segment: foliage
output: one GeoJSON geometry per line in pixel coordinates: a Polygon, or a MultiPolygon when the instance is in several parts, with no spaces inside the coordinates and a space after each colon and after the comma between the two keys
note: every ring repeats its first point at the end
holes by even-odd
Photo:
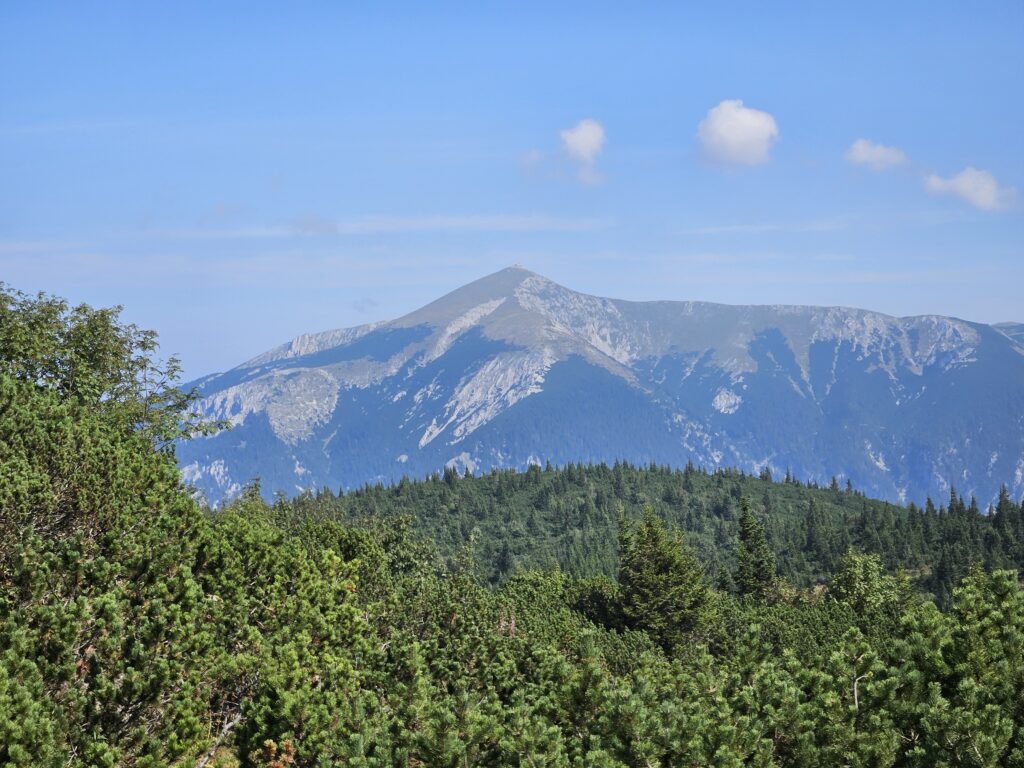
{"type": "Polygon", "coordinates": [[[627,627],[644,631],[670,654],[684,644],[702,636],[708,622],[710,595],[699,563],[685,545],[680,535],[667,532],[661,522],[648,509],[635,529],[624,523],[620,536],[621,560],[619,579],[623,612],[627,627]]]}
{"type": "Polygon", "coordinates": [[[739,544],[737,554],[737,568],[734,582],[741,595],[763,598],[767,597],[774,584],[776,575],[776,559],[767,542],[764,529],[753,514],[748,498],[741,497],[741,513],[739,521],[739,544]]]}
{"type": "Polygon", "coordinates": [[[132,360],[148,357],[150,341],[107,317],[104,343],[32,336],[74,318],[7,293],[0,375],[0,766],[680,766],[1024,766],[1024,594],[1015,572],[994,568],[1019,555],[1021,509],[1007,496],[988,519],[955,496],[945,509],[895,509],[837,489],[817,489],[733,474],[608,467],[549,469],[469,478],[456,475],[347,495],[321,494],[267,505],[254,485],[223,510],[203,510],[179,480],[173,456],[155,437],[162,430],[141,417],[148,390],[130,385],[132,360]],[[948,611],[914,588],[899,564],[918,573],[917,586],[948,588],[948,611]],[[759,490],[763,523],[740,498],[759,490]],[[710,586],[736,570],[736,595],[710,586]],[[597,537],[618,523],[621,534],[593,550],[597,537]]]}
{"type": "MultiPolygon", "coordinates": [[[[762,576],[773,570],[787,582],[801,589],[827,583],[849,549],[878,556],[885,571],[902,571],[947,610],[955,587],[976,561],[988,569],[1024,569],[1024,505],[1003,492],[998,505],[986,513],[953,491],[946,503],[902,507],[871,499],[850,488],[821,488],[789,478],[779,482],[726,469],[709,472],[696,468],[638,467],[619,462],[611,466],[570,464],[563,467],[533,467],[528,471],[495,470],[479,476],[450,473],[388,486],[369,486],[345,493],[325,489],[276,502],[283,515],[307,519],[328,519],[359,526],[366,520],[404,519],[449,558],[474,536],[474,550],[485,582],[499,584],[519,569],[558,567],[575,577],[617,576],[619,570],[618,531],[620,518],[637,522],[648,508],[671,529],[680,530],[703,564],[711,582],[732,591],[738,562],[742,498],[748,498],[754,522],[762,526],[767,547],[756,545],[762,576]]],[[[757,537],[755,527],[747,526],[750,535],[757,537]]]]}
{"type": "Polygon", "coordinates": [[[15,380],[30,383],[51,390],[63,402],[72,402],[103,413],[108,419],[116,418],[122,426],[142,432],[163,448],[170,448],[175,440],[210,432],[224,425],[205,422],[198,413],[189,410],[196,399],[194,393],[181,391],[176,385],[181,370],[179,361],[173,356],[162,362],[156,361],[157,334],[119,321],[121,307],[94,309],[84,304],[72,308],[65,300],[40,294],[31,298],[0,283],[0,370],[15,380]]]}

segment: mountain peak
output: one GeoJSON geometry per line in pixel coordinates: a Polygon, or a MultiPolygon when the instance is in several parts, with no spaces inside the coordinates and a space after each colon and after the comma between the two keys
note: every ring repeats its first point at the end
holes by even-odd
{"type": "Polygon", "coordinates": [[[534,272],[523,265],[517,263],[498,271],[501,272],[506,272],[515,271],[528,273],[532,275],[537,275],[534,272]]]}
{"type": "Polygon", "coordinates": [[[518,292],[523,284],[528,281],[544,285],[555,285],[552,281],[519,265],[513,265],[470,282],[448,293],[427,305],[399,319],[395,322],[404,326],[413,324],[426,323],[437,325],[449,321],[454,317],[473,311],[477,308],[496,302],[506,302],[513,303],[518,292]]]}
{"type": "Polygon", "coordinates": [[[489,289],[508,290],[508,297],[512,295],[517,287],[524,281],[528,279],[540,280],[546,283],[552,282],[547,278],[519,264],[514,264],[471,282],[456,291],[476,286],[486,287],[489,289]]]}
{"type": "Polygon", "coordinates": [[[949,493],[939,478],[958,477],[957,487],[987,500],[1008,477],[1016,493],[1024,492],[1024,424],[1005,431],[1006,412],[1024,396],[1024,338],[1013,339],[1014,324],[995,329],[942,317],[899,318],[837,307],[735,306],[694,302],[629,302],[574,292],[518,264],[479,278],[397,320],[299,337],[229,372],[203,380],[201,409],[212,418],[230,419],[236,430],[179,447],[184,475],[215,499],[237,493],[245,479],[238,472],[259,473],[271,488],[296,489],[381,480],[428,473],[446,465],[483,470],[549,459],[556,462],[616,459],[737,466],[750,472],[788,467],[802,477],[820,480],[839,473],[875,494],[902,500],[949,493]],[[971,413],[970,430],[935,418],[950,412],[971,413]]]}

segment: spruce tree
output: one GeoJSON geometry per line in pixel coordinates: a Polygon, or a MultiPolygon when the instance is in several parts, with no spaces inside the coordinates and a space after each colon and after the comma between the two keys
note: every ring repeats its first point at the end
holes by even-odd
{"type": "Polygon", "coordinates": [[[703,570],[679,534],[666,531],[662,523],[648,507],[635,530],[623,529],[620,540],[622,548],[619,578],[625,619],[628,627],[644,630],[660,645],[671,653],[694,634],[698,634],[707,626],[710,598],[710,592],[703,580],[703,570]]]}
{"type": "Polygon", "coordinates": [[[737,568],[734,580],[740,595],[765,598],[773,586],[776,574],[776,559],[767,542],[763,527],[753,514],[747,497],[741,497],[741,513],[739,523],[739,545],[737,551],[737,568]]]}

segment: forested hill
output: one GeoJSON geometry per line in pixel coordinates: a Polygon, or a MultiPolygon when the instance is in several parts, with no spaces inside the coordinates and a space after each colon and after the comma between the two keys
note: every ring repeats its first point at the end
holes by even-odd
{"type": "Polygon", "coordinates": [[[780,573],[796,585],[807,586],[826,580],[850,548],[879,555],[889,570],[903,568],[945,605],[954,586],[975,561],[994,568],[1024,566],[1024,510],[1003,489],[998,504],[987,510],[953,492],[948,500],[904,507],[873,499],[835,481],[826,489],[787,477],[774,481],[766,471],[757,477],[726,469],[711,473],[689,466],[683,470],[615,464],[532,467],[525,472],[499,469],[478,477],[450,470],[422,481],[404,480],[392,486],[372,486],[337,496],[328,489],[277,504],[299,518],[326,517],[348,522],[377,517],[409,516],[417,529],[451,555],[471,540],[485,578],[496,583],[519,569],[559,567],[575,576],[613,575],[619,566],[617,533],[620,518],[637,519],[648,506],[671,527],[682,529],[707,565],[711,579],[725,578],[734,566],[734,535],[741,497],[748,497],[763,519],[769,543],[778,556],[780,573]]]}

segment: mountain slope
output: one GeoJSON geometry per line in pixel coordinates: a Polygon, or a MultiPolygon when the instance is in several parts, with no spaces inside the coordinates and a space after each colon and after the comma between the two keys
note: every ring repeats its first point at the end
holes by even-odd
{"type": "Polygon", "coordinates": [[[198,381],[204,412],[235,424],[229,432],[183,444],[178,451],[184,477],[214,501],[235,494],[251,476],[261,476],[266,491],[345,486],[423,475],[446,466],[476,470],[548,460],[553,462],[614,460],[731,466],[756,471],[766,466],[810,479],[848,478],[868,493],[895,500],[947,494],[950,484],[987,502],[1005,481],[1017,497],[1024,491],[1024,348],[995,327],[937,316],[898,318],[856,309],[785,306],[731,306],[697,302],[629,302],[579,294],[515,266],[476,281],[395,321],[302,336],[228,371],[198,381]]]}
{"type": "Polygon", "coordinates": [[[1020,344],[1024,345],[1024,323],[1019,323],[1008,322],[996,324],[992,326],[1020,344]]]}

